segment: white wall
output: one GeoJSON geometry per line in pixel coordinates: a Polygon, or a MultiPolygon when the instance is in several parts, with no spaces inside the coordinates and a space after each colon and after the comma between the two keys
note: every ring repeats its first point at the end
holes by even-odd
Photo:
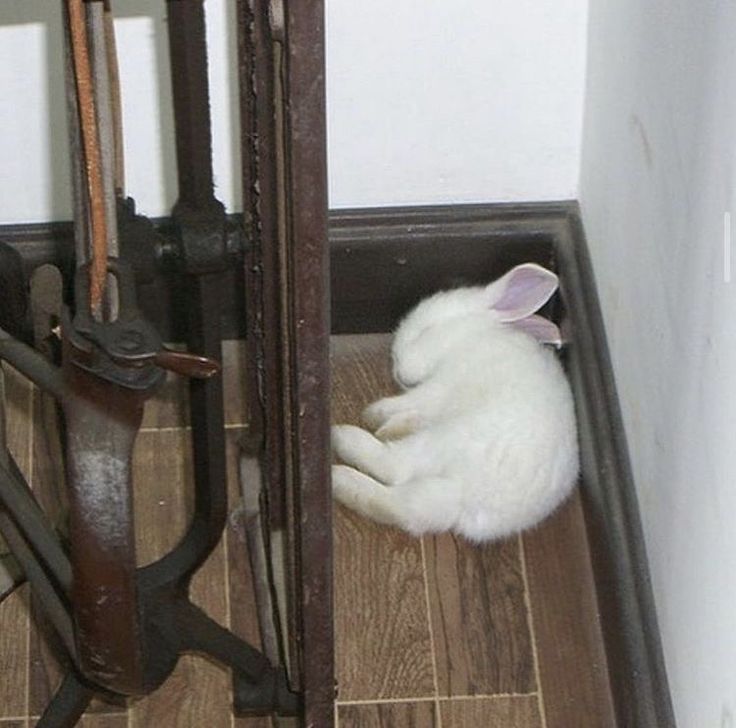
{"type": "Polygon", "coordinates": [[[680,728],[732,727],[736,722],[736,443],[736,253],[729,283],[724,281],[724,212],[732,211],[736,230],[736,7],[730,0],[617,0],[591,0],[587,93],[580,195],[584,220],[593,257],[638,489],[671,690],[680,728]]]}
{"type": "MultiPolygon", "coordinates": [[[[327,0],[330,199],[334,207],[473,201],[530,200],[570,198],[576,194],[582,121],[586,0],[373,0],[327,0]]],[[[68,218],[70,214],[58,4],[43,0],[2,0],[0,7],[0,86],[5,100],[0,108],[0,223],[68,218]]],[[[146,214],[165,215],[176,197],[164,29],[165,3],[146,0],[116,0],[124,89],[126,144],[129,188],[146,214]]],[[[231,209],[239,205],[236,117],[232,0],[207,0],[215,129],[215,161],[219,195],[231,209]]]]}
{"type": "Polygon", "coordinates": [[[585,51],[586,0],[374,0],[370,2],[328,0],[328,119],[331,205],[335,207],[456,202],[562,199],[574,197],[577,189],[585,51]]]}

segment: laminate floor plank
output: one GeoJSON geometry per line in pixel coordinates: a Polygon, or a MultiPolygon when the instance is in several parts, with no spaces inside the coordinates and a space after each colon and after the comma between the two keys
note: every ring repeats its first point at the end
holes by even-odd
{"type": "Polygon", "coordinates": [[[420,702],[399,702],[353,705],[338,705],[339,728],[431,728],[437,724],[435,703],[430,700],[420,702]]]}
{"type": "MultiPolygon", "coordinates": [[[[421,545],[420,541],[397,530],[377,525],[343,508],[337,508],[335,514],[335,594],[336,654],[339,700],[352,700],[434,696],[435,680],[426,599],[426,587],[421,545]]],[[[333,337],[332,358],[333,391],[332,402],[332,421],[336,423],[358,423],[363,406],[393,390],[388,363],[387,336],[355,337],[333,337]]]]}
{"type": "MultiPolygon", "coordinates": [[[[161,687],[150,695],[132,704],[130,708],[135,728],[199,728],[207,726],[230,726],[230,672],[225,668],[200,656],[187,655],[181,658],[175,670],[161,687]]],[[[225,577],[223,548],[220,544],[197,574],[192,585],[192,600],[218,622],[226,622],[223,582],[225,577]]]]}
{"type": "MultiPolygon", "coordinates": [[[[139,556],[142,563],[148,563],[171,550],[184,533],[192,507],[193,489],[191,455],[188,431],[141,432],[136,450],[136,479],[142,486],[136,490],[136,518],[139,556]]],[[[159,689],[131,706],[133,724],[138,728],[161,728],[170,726],[178,728],[199,728],[204,725],[230,726],[230,670],[199,656],[183,656],[172,674],[159,689]]],[[[219,623],[227,625],[226,571],[225,550],[222,541],[195,576],[191,588],[192,600],[219,623]]]]}
{"type": "MultiPolygon", "coordinates": [[[[255,647],[261,650],[261,640],[258,623],[256,600],[248,551],[244,514],[240,506],[241,501],[240,486],[237,475],[240,451],[237,443],[247,431],[246,427],[228,430],[229,445],[228,452],[228,477],[230,512],[226,533],[228,557],[228,568],[230,611],[230,627],[234,633],[255,647]]],[[[233,717],[233,728],[273,728],[271,718],[256,716],[254,717],[233,717]]]]}
{"type": "Polygon", "coordinates": [[[543,728],[537,696],[524,696],[444,700],[439,703],[443,728],[543,728]]]}
{"type": "Polygon", "coordinates": [[[534,622],[541,686],[544,697],[547,728],[613,728],[615,723],[590,559],[580,497],[577,492],[558,512],[537,528],[523,535],[531,606],[534,622]]]}
{"type": "Polygon", "coordinates": [[[258,622],[255,591],[253,586],[246,531],[244,513],[240,506],[242,501],[239,486],[238,473],[239,455],[239,441],[246,432],[248,428],[239,428],[228,431],[228,486],[230,515],[226,530],[228,558],[228,582],[230,606],[230,621],[233,632],[257,648],[262,648],[258,622]]]}
{"type": "MultiPolygon", "coordinates": [[[[155,398],[148,401],[145,407],[142,428],[146,430],[165,428],[188,427],[189,421],[188,404],[189,400],[187,379],[168,371],[164,382],[159,389],[155,398]]],[[[182,347],[171,347],[178,349],[182,347]]]]}
{"type": "Polygon", "coordinates": [[[136,484],[134,495],[137,558],[140,566],[154,562],[173,549],[183,536],[186,530],[188,515],[193,509],[193,479],[190,431],[185,429],[140,432],[137,438],[134,455],[134,480],[136,484]]]}
{"type": "MultiPolygon", "coordinates": [[[[610,728],[614,725],[582,510],[577,496],[549,521],[520,539],[478,547],[446,534],[421,540],[370,522],[340,507],[335,512],[335,570],[337,671],[340,703],[337,710],[340,728],[430,728],[441,723],[443,728],[610,728]],[[539,672],[547,723],[542,722],[536,679],[539,672]],[[533,638],[539,663],[535,671],[533,638]]],[[[185,389],[182,380],[166,383],[163,399],[146,413],[146,428],[139,436],[135,456],[137,541],[140,563],[149,563],[172,549],[184,533],[192,502],[192,473],[185,389]]],[[[225,345],[228,467],[231,516],[223,540],[194,581],[192,598],[213,617],[255,645],[260,643],[237,480],[237,442],[243,434],[242,343],[225,345]]],[[[186,656],[159,691],[126,707],[96,701],[81,723],[82,728],[273,728],[270,718],[232,719],[230,671],[202,658],[186,656]]],[[[0,728],[30,728],[36,722],[23,720],[22,715],[40,715],[61,674],[37,627],[28,631],[28,588],[0,604],[0,728]]],[[[373,400],[396,392],[390,373],[389,335],[332,337],[333,422],[358,424],[363,407],[373,400]]],[[[41,428],[40,398],[34,400],[33,430],[30,426],[31,387],[12,371],[8,379],[11,447],[39,497],[50,510],[59,472],[54,453],[41,428]]]]}
{"type": "MultiPolygon", "coordinates": [[[[185,427],[189,425],[189,410],[188,383],[187,378],[168,372],[165,381],[155,397],[146,404],[142,427],[147,430],[166,428],[185,427]]],[[[227,426],[236,426],[246,424],[245,399],[243,386],[245,361],[245,342],[237,340],[225,340],[223,344],[223,355],[222,360],[225,422],[227,426]]],[[[183,347],[175,345],[171,348],[182,349],[183,347]]]]}
{"type": "Polygon", "coordinates": [[[426,605],[424,575],[420,546],[416,540],[394,531],[371,524],[353,514],[341,512],[336,515],[335,590],[336,594],[336,652],[339,698],[343,700],[358,700],[434,696],[433,660],[426,605]]]}
{"type": "Polygon", "coordinates": [[[27,669],[18,669],[19,666],[28,666],[28,591],[26,586],[10,594],[0,605],[0,718],[22,716],[26,714],[28,674],[27,669]]]}
{"type": "Polygon", "coordinates": [[[21,471],[29,478],[30,475],[32,433],[32,418],[33,388],[28,380],[7,364],[2,364],[3,371],[5,376],[6,398],[6,433],[8,446],[21,471]]]}
{"type": "Polygon", "coordinates": [[[29,701],[28,709],[31,715],[41,715],[60,683],[62,678],[62,672],[55,654],[49,647],[49,639],[54,639],[51,629],[42,614],[34,597],[32,601],[32,612],[33,617],[29,645],[30,659],[28,667],[29,679],[29,701]]]}
{"type": "Polygon", "coordinates": [[[440,696],[510,694],[536,691],[533,650],[527,615],[524,581],[518,539],[513,539],[493,544],[472,544],[452,534],[425,537],[430,601],[440,696]]]}
{"type": "MultiPolygon", "coordinates": [[[[33,450],[31,483],[35,498],[48,516],[58,511],[58,504],[65,486],[60,479],[59,463],[55,458],[54,444],[52,440],[56,433],[47,431],[43,417],[46,404],[44,395],[38,389],[34,389],[33,398],[33,450]]],[[[61,681],[62,675],[56,656],[49,647],[49,641],[54,639],[53,634],[40,609],[35,595],[31,600],[32,623],[29,644],[29,709],[31,715],[38,715],[42,713],[61,681]]]]}

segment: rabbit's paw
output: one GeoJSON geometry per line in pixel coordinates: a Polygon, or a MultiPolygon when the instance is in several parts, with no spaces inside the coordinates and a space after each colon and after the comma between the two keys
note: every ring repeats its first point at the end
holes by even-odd
{"type": "Polygon", "coordinates": [[[333,425],[331,428],[331,439],[332,449],[334,453],[339,459],[348,464],[355,464],[356,459],[360,459],[361,453],[365,448],[365,431],[358,427],[350,425],[333,425]]]}
{"type": "Polygon", "coordinates": [[[355,508],[360,495],[360,490],[365,486],[361,483],[361,479],[366,477],[351,467],[343,465],[332,465],[332,479],[333,497],[347,507],[355,508]]]}
{"type": "Polygon", "coordinates": [[[381,483],[349,466],[335,464],[332,468],[333,495],[336,500],[349,508],[377,521],[391,525],[396,524],[395,503],[390,490],[381,483]]]}
{"type": "Polygon", "coordinates": [[[419,419],[417,414],[410,411],[395,414],[392,416],[379,427],[376,432],[376,437],[382,440],[394,440],[399,439],[415,432],[419,426],[419,419]]]}
{"type": "Polygon", "coordinates": [[[397,396],[389,397],[378,400],[365,408],[362,414],[363,421],[372,428],[377,429],[383,426],[392,418],[400,414],[407,409],[407,403],[403,394],[397,396]]]}
{"type": "Polygon", "coordinates": [[[335,455],[347,465],[351,465],[364,473],[374,477],[383,482],[391,482],[394,478],[394,463],[387,445],[362,428],[349,425],[336,425],[331,428],[332,448],[335,455]]]}

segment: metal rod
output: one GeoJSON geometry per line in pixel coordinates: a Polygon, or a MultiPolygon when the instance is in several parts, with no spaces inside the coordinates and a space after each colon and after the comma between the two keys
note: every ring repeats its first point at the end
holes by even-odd
{"type": "Polygon", "coordinates": [[[182,651],[191,651],[204,653],[225,664],[235,668],[252,683],[257,683],[274,673],[267,658],[260,652],[211,619],[199,608],[186,600],[170,605],[166,613],[165,619],[171,639],[177,644],[182,651]]]}
{"type": "Polygon", "coordinates": [[[34,591],[38,595],[45,615],[54,627],[69,655],[73,658],[76,653],[74,634],[71,618],[67,606],[29,545],[27,538],[28,534],[24,535],[7,513],[0,512],[0,531],[20,563],[34,591]]]}
{"type": "Polygon", "coordinates": [[[65,676],[57,691],[38,722],[35,728],[69,728],[77,724],[90,702],[94,694],[92,690],[83,684],[74,673],[68,672],[65,676]]]}
{"type": "Polygon", "coordinates": [[[0,331],[0,359],[5,360],[34,383],[60,400],[64,399],[68,392],[60,370],[52,365],[39,353],[31,347],[15,339],[1,328],[0,331]]]}
{"type": "Polygon", "coordinates": [[[88,262],[90,247],[90,235],[87,196],[86,198],[81,132],[72,49],[68,5],[63,3],[64,55],[67,122],[71,163],[71,175],[76,265],[81,266],[88,262]]]}
{"type": "MultiPolygon", "coordinates": [[[[88,37],[96,105],[96,115],[98,127],[106,224],[106,256],[119,257],[115,169],[116,164],[115,129],[110,72],[108,65],[109,55],[105,19],[106,11],[102,0],[86,3],[88,37]]],[[[107,320],[114,320],[118,317],[119,304],[115,277],[108,275],[104,303],[105,307],[104,316],[107,320]]]]}
{"type": "MultiPolygon", "coordinates": [[[[143,569],[141,583],[146,589],[180,580],[184,574],[189,581],[193,571],[204,562],[218,542],[227,519],[227,483],[222,375],[219,373],[206,380],[190,380],[190,403],[195,489],[194,515],[187,534],[173,552],[143,569]]],[[[221,302],[222,276],[218,273],[189,277],[190,300],[188,348],[219,362],[222,358],[221,339],[221,302]]]]}
{"type": "Polygon", "coordinates": [[[67,591],[71,588],[72,580],[71,566],[43,512],[38,505],[15,465],[10,461],[10,465],[0,464],[0,504],[23,534],[24,538],[45,566],[48,573],[63,591],[67,591]]]}
{"type": "Polygon", "coordinates": [[[212,148],[204,3],[200,0],[168,0],[167,7],[171,67],[176,70],[172,75],[172,85],[175,121],[179,199],[177,205],[204,211],[210,207],[214,201],[213,189],[212,148]]]}
{"type": "MultiPolygon", "coordinates": [[[[0,602],[15,589],[22,576],[17,562],[9,551],[7,544],[0,541],[0,602]]],[[[5,378],[3,369],[0,364],[0,464],[7,466],[9,461],[7,438],[7,431],[5,411],[6,402],[5,393],[5,378]]],[[[0,518],[4,516],[4,512],[0,509],[0,518]]]]}
{"type": "Polygon", "coordinates": [[[4,371],[0,363],[0,465],[7,466],[9,461],[9,456],[7,438],[7,424],[5,410],[6,401],[5,378],[4,371]]]}
{"type": "Polygon", "coordinates": [[[102,1],[86,3],[90,58],[92,67],[101,160],[101,169],[104,193],[105,213],[107,225],[107,256],[118,257],[117,225],[115,223],[116,212],[115,193],[115,137],[112,104],[112,93],[108,63],[107,35],[105,21],[105,9],[102,1]]]}
{"type": "Polygon", "coordinates": [[[100,311],[107,278],[107,219],[106,215],[102,166],[102,157],[99,140],[92,72],[86,30],[83,0],[67,0],[68,14],[77,97],[79,106],[81,133],[85,162],[87,190],[90,206],[91,228],[90,310],[96,314],[100,311]]]}
{"type": "Polygon", "coordinates": [[[257,455],[246,445],[241,453],[239,471],[241,492],[243,499],[243,516],[253,580],[261,639],[264,653],[273,666],[280,665],[282,651],[280,650],[278,628],[275,617],[276,611],[271,588],[271,573],[265,541],[266,522],[261,513],[262,493],[262,479],[261,468],[257,455]]]}
{"type": "Polygon", "coordinates": [[[292,435],[296,488],[295,498],[296,562],[300,597],[298,629],[303,660],[304,725],[330,725],[333,719],[334,687],[334,644],[332,604],[332,514],[330,434],[329,289],[329,253],[327,239],[326,133],[324,47],[324,2],[287,3],[287,40],[284,66],[286,178],[285,196],[288,201],[289,289],[290,340],[292,349],[291,388],[292,435]]]}

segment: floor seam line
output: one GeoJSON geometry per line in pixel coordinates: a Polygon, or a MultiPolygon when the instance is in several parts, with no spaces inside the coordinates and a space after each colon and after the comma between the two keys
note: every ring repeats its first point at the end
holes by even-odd
{"type": "Polygon", "coordinates": [[[391,698],[392,697],[371,699],[336,700],[336,704],[340,706],[393,704],[402,703],[444,702],[457,701],[486,700],[518,700],[532,698],[538,696],[538,690],[526,693],[503,693],[489,694],[441,696],[437,699],[433,696],[415,696],[391,698]]]}
{"type": "MultiPolygon", "coordinates": [[[[160,426],[150,425],[140,427],[138,432],[142,434],[148,433],[165,432],[188,432],[192,429],[191,424],[181,424],[177,425],[164,425],[160,426]]],[[[247,424],[242,423],[228,423],[223,426],[225,430],[247,429],[247,424]]]]}
{"type": "Polygon", "coordinates": [[[394,698],[362,699],[348,700],[340,700],[336,701],[337,705],[344,706],[375,705],[384,704],[390,704],[420,702],[436,702],[436,696],[420,696],[422,697],[394,698]]]}
{"type": "Polygon", "coordinates": [[[531,601],[531,594],[527,568],[525,547],[522,533],[518,537],[519,552],[522,572],[522,576],[524,587],[524,598],[527,616],[527,621],[530,634],[535,677],[537,688],[538,707],[540,714],[541,728],[547,728],[546,710],[541,679],[541,671],[537,646],[537,640],[536,631],[531,601]]]}
{"type": "Polygon", "coordinates": [[[429,588],[429,584],[426,551],[426,546],[424,537],[420,537],[420,548],[424,586],[424,591],[427,616],[428,629],[430,641],[434,694],[435,714],[436,712],[435,720],[436,728],[442,728],[442,722],[439,689],[439,682],[434,632],[429,588]]]}

